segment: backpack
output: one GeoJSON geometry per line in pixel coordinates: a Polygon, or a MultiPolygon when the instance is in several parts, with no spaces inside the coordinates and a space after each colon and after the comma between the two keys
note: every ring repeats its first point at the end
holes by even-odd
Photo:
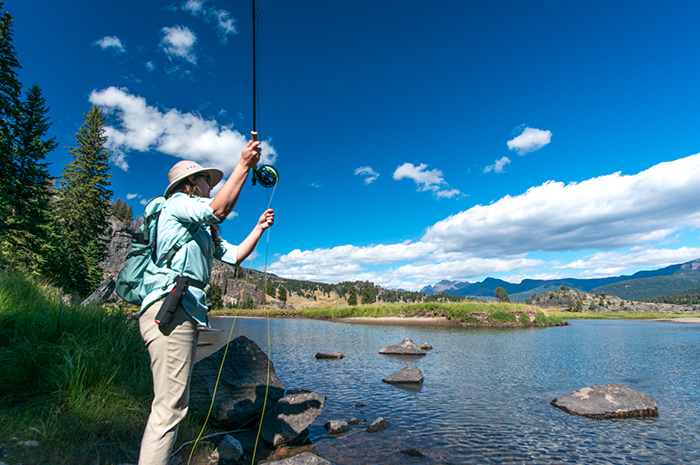
{"type": "Polygon", "coordinates": [[[140,305],[145,297],[153,290],[159,287],[165,287],[171,283],[176,272],[170,269],[172,258],[179,249],[193,239],[199,227],[198,223],[193,223],[188,229],[182,238],[159,260],[155,262],[156,252],[157,224],[161,211],[166,200],[164,196],[156,196],[147,203],[144,209],[144,221],[136,233],[132,233],[132,243],[126,259],[126,263],[117,276],[115,292],[120,297],[127,302],[136,305],[140,305]],[[145,275],[149,275],[149,285],[144,284],[145,275]]]}

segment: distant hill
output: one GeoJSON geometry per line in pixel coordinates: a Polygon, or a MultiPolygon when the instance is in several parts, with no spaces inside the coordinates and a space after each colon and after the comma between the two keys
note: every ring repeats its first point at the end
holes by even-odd
{"type": "Polygon", "coordinates": [[[563,286],[584,292],[604,293],[626,299],[643,300],[662,295],[675,294],[694,288],[700,287],[700,259],[683,264],[673,265],[656,270],[641,271],[634,274],[613,277],[585,279],[569,278],[550,280],[540,280],[526,279],[516,284],[493,278],[487,278],[483,281],[474,283],[444,280],[432,286],[426,286],[420,291],[429,295],[439,291],[454,295],[476,297],[494,297],[496,287],[503,287],[513,300],[523,301],[533,294],[539,294],[552,291],[563,286]]]}

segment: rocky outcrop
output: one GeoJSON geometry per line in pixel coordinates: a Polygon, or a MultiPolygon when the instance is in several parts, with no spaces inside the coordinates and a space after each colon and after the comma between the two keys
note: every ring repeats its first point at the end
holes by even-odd
{"type": "Polygon", "coordinates": [[[87,306],[93,304],[101,304],[108,301],[112,296],[115,289],[116,284],[114,278],[110,277],[103,282],[99,285],[97,289],[84,300],[82,301],[81,306],[87,306]]]}
{"type": "Polygon", "coordinates": [[[238,461],[242,456],[244,452],[242,445],[237,439],[230,435],[226,435],[214,451],[209,458],[210,463],[217,464],[224,464],[238,461]]]}
{"type": "Polygon", "coordinates": [[[620,384],[587,387],[553,400],[550,404],[571,414],[579,415],[597,419],[602,419],[658,416],[658,409],[656,403],[647,395],[633,390],[620,384]]]}
{"type": "MultiPolygon", "coordinates": [[[[212,411],[212,420],[225,428],[237,429],[261,414],[265,400],[267,378],[268,358],[255,342],[244,336],[240,336],[228,344],[228,350],[216,392],[215,402],[212,411]]],[[[218,351],[195,364],[191,382],[190,407],[193,412],[202,417],[206,416],[209,409],[217,378],[226,347],[225,345],[218,351]]],[[[270,360],[269,388],[267,392],[267,407],[273,406],[284,395],[284,387],[275,372],[274,366],[270,360]]]]}
{"type": "Polygon", "coordinates": [[[405,338],[401,343],[393,345],[388,346],[384,348],[379,351],[380,354],[391,355],[413,355],[422,356],[427,355],[415,342],[408,338],[405,338]]]}
{"type": "Polygon", "coordinates": [[[326,398],[310,391],[306,391],[294,394],[281,398],[274,407],[265,413],[260,437],[267,443],[275,447],[292,442],[300,437],[304,437],[307,433],[307,429],[323,410],[326,398]]]}
{"type": "Polygon", "coordinates": [[[108,227],[105,232],[105,236],[101,238],[107,243],[105,259],[99,265],[103,272],[103,279],[113,278],[115,279],[124,264],[131,245],[131,233],[129,226],[113,216],[107,217],[108,227]]]}
{"type": "Polygon", "coordinates": [[[413,366],[408,366],[397,372],[384,378],[382,381],[389,384],[422,384],[424,380],[424,377],[422,373],[418,368],[413,366]]]}

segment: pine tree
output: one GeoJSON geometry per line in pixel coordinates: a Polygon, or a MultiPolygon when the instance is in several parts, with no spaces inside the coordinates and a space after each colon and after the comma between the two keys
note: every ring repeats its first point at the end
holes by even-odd
{"type": "Polygon", "coordinates": [[[286,287],[280,286],[278,290],[278,300],[285,302],[287,301],[287,292],[285,288],[286,287]]]}
{"type": "Polygon", "coordinates": [[[497,287],[495,290],[495,294],[499,302],[510,302],[510,300],[509,296],[503,287],[497,287]]]}
{"type": "Polygon", "coordinates": [[[85,296],[98,285],[101,278],[95,271],[95,267],[104,257],[106,244],[102,238],[108,225],[106,219],[110,211],[110,202],[112,193],[109,189],[111,179],[109,160],[110,152],[105,146],[107,139],[105,135],[105,119],[99,107],[94,105],[89,113],[85,115],[84,122],[76,136],[77,146],[70,149],[73,160],[65,166],[60,180],[59,201],[60,233],[63,252],[60,283],[70,292],[85,296]]]}
{"type": "Polygon", "coordinates": [[[375,302],[375,298],[372,285],[369,281],[365,281],[361,293],[361,301],[362,305],[367,305],[371,304],[375,302]]]}
{"type": "Polygon", "coordinates": [[[357,296],[358,298],[357,292],[354,286],[355,285],[351,285],[349,289],[348,296],[348,305],[352,306],[356,306],[358,303],[357,296]]]}
{"type": "Polygon", "coordinates": [[[134,216],[133,209],[131,206],[121,199],[117,199],[115,203],[112,205],[111,214],[130,228],[134,220],[134,216]]]}
{"type": "Polygon", "coordinates": [[[39,85],[31,85],[27,92],[15,125],[15,145],[13,153],[15,177],[18,181],[13,188],[13,194],[8,202],[11,206],[7,222],[7,234],[0,245],[0,252],[9,263],[19,264],[31,272],[46,272],[45,261],[54,253],[49,240],[52,219],[50,212],[50,205],[53,188],[48,170],[48,163],[44,162],[46,155],[58,147],[55,138],[46,138],[50,127],[46,114],[47,110],[39,85]]]}
{"type": "MultiPolygon", "coordinates": [[[[0,219],[0,238],[4,238],[8,235],[9,224],[4,220],[12,215],[13,191],[18,182],[14,157],[15,151],[15,127],[21,104],[21,85],[17,76],[17,69],[21,68],[17,59],[14,47],[12,43],[12,27],[13,17],[6,11],[0,20],[0,180],[0,219]]],[[[3,5],[0,1],[0,9],[3,5]]]]}

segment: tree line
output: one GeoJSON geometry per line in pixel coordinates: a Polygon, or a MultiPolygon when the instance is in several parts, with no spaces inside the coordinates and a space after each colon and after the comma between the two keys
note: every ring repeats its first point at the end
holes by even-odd
{"type": "Polygon", "coordinates": [[[13,19],[0,2],[0,177],[3,181],[0,185],[0,268],[20,269],[49,280],[70,294],[85,296],[97,287],[102,279],[102,271],[99,266],[106,253],[106,242],[103,238],[108,225],[106,219],[112,209],[111,173],[108,161],[111,154],[106,147],[105,118],[98,106],[93,106],[83,117],[83,123],[76,134],[75,146],[68,147],[72,159],[63,169],[59,179],[50,177],[46,156],[59,146],[55,137],[49,137],[50,126],[48,108],[40,86],[34,82],[25,88],[19,80],[17,71],[21,68],[12,41],[13,19]]]}

